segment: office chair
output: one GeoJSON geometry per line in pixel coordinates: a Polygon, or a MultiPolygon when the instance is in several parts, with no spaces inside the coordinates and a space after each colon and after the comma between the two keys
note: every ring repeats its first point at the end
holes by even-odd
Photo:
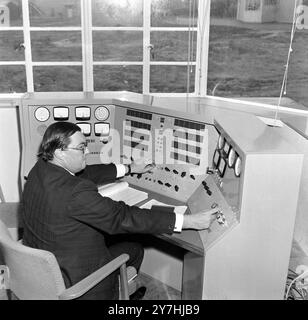
{"type": "Polygon", "coordinates": [[[119,298],[122,300],[128,300],[130,295],[136,290],[136,285],[133,279],[136,275],[136,269],[133,267],[126,268],[126,263],[129,258],[129,254],[122,254],[113,260],[71,287],[66,289],[59,265],[54,255],[49,251],[31,248],[24,245],[19,241],[13,240],[6,225],[0,219],[0,246],[3,256],[5,265],[0,266],[2,282],[5,282],[5,288],[11,290],[18,299],[27,300],[66,300],[75,299],[81,296],[113,272],[119,268],[120,269],[119,282],[119,298]]]}

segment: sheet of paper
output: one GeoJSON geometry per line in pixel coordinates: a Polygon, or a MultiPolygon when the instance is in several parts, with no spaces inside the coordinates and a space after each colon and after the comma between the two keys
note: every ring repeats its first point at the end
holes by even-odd
{"type": "Polygon", "coordinates": [[[162,206],[175,207],[174,212],[178,214],[184,214],[187,208],[187,206],[175,206],[166,204],[158,201],[154,199],[152,199],[146,203],[145,204],[141,206],[141,208],[145,208],[149,209],[154,205],[162,206]]]}
{"type": "Polygon", "coordinates": [[[107,184],[102,186],[98,188],[98,191],[102,196],[109,197],[119,192],[120,192],[129,187],[129,185],[127,182],[123,181],[121,182],[116,182],[107,184]]]}
{"type": "Polygon", "coordinates": [[[105,185],[99,188],[98,191],[102,196],[108,197],[115,201],[124,201],[126,204],[131,206],[136,204],[148,198],[148,194],[145,192],[129,187],[129,184],[126,182],[117,182],[107,185],[105,185]]]}

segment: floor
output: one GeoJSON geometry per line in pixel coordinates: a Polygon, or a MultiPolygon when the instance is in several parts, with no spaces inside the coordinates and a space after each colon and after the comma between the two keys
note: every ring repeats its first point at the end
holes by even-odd
{"type": "Polygon", "coordinates": [[[138,279],[139,285],[144,285],[147,289],[145,295],[142,300],[181,300],[181,292],[175,289],[170,287],[155,279],[146,275],[146,274],[141,273],[139,276],[139,281],[138,279]]]}
{"type": "MultiPolygon", "coordinates": [[[[138,278],[138,286],[145,286],[147,289],[145,295],[142,300],[180,300],[181,298],[181,293],[175,289],[167,286],[161,282],[141,273],[138,278]]],[[[5,290],[0,290],[0,300],[8,300],[8,298],[7,294],[5,290]]]]}

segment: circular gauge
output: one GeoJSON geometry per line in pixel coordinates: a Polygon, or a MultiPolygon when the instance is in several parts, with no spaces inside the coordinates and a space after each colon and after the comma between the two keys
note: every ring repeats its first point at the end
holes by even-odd
{"type": "Polygon", "coordinates": [[[222,135],[220,135],[218,141],[218,149],[222,149],[224,145],[225,141],[225,140],[222,135]]]}
{"type": "Polygon", "coordinates": [[[38,121],[43,122],[48,120],[50,115],[50,113],[48,109],[44,107],[40,107],[36,109],[35,113],[35,117],[38,121]]]}
{"type": "Polygon", "coordinates": [[[94,114],[95,114],[96,119],[100,121],[104,121],[108,119],[109,117],[109,111],[106,107],[102,106],[98,106],[100,107],[97,107],[94,114]]]}
{"type": "Polygon", "coordinates": [[[235,162],[236,154],[235,150],[232,147],[231,149],[228,156],[228,166],[231,167],[233,166],[235,162]]]}
{"type": "Polygon", "coordinates": [[[237,157],[234,168],[235,173],[236,177],[239,177],[241,173],[241,166],[242,162],[240,158],[241,157],[237,157]]]}

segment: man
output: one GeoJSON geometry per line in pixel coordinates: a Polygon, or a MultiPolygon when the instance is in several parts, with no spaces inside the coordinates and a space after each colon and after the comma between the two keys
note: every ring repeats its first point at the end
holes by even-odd
{"type": "MultiPolygon", "coordinates": [[[[121,253],[129,253],[130,259],[127,264],[134,266],[138,271],[143,258],[143,249],[139,244],[132,242],[122,242],[110,247],[106,247],[105,234],[112,234],[142,233],[157,234],[165,233],[170,234],[183,228],[202,229],[208,228],[218,209],[203,213],[185,216],[128,206],[123,202],[116,202],[106,197],[102,197],[97,191],[97,185],[110,182],[121,176],[130,173],[143,173],[154,168],[152,166],[138,165],[134,162],[129,166],[109,164],[105,164],[86,166],[86,155],[88,151],[85,138],[77,125],[69,122],[55,122],[48,127],[43,137],[38,161],[30,172],[23,192],[23,224],[24,228],[23,241],[25,245],[53,252],[59,263],[66,287],[71,286],[110,261],[121,253]]],[[[80,298],[84,299],[118,299],[117,274],[112,274],[80,298]]]]}

